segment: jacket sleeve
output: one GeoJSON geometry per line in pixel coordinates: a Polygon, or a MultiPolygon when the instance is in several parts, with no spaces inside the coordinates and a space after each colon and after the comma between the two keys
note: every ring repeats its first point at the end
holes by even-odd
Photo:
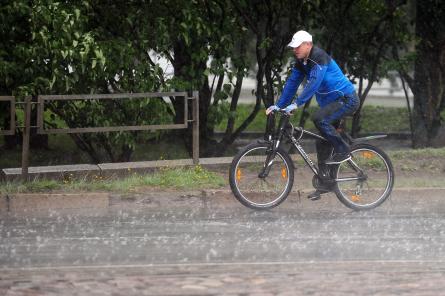
{"type": "Polygon", "coordinates": [[[309,78],[300,96],[299,96],[296,101],[298,107],[304,104],[310,99],[312,98],[312,97],[319,88],[323,80],[328,67],[326,66],[328,65],[319,66],[321,65],[315,65],[311,70],[310,75],[309,73],[309,78]]]}
{"type": "Polygon", "coordinates": [[[294,97],[299,86],[303,80],[304,76],[304,74],[294,67],[293,69],[292,67],[291,73],[287,79],[281,95],[279,99],[276,104],[279,108],[283,108],[289,105],[294,97]]]}

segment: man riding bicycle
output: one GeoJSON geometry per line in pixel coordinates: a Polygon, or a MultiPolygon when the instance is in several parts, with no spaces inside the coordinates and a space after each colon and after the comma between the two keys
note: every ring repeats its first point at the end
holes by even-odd
{"type": "MultiPolygon", "coordinates": [[[[323,137],[327,139],[329,143],[317,141],[316,145],[320,175],[326,180],[330,180],[329,165],[338,164],[351,158],[348,145],[336,130],[342,118],[355,112],[359,106],[359,99],[352,84],[343,73],[334,60],[323,50],[313,45],[311,35],[305,31],[297,31],[288,46],[292,48],[296,58],[290,74],[287,79],[281,96],[276,104],[266,109],[266,115],[275,110],[285,108],[286,112],[290,113],[306,103],[315,93],[317,102],[320,108],[311,118],[323,137]],[[294,101],[293,99],[299,86],[306,76],[307,82],[301,94],[294,101]]],[[[322,194],[330,191],[330,185],[324,184],[308,195],[309,199],[314,200],[319,199],[322,194]]]]}

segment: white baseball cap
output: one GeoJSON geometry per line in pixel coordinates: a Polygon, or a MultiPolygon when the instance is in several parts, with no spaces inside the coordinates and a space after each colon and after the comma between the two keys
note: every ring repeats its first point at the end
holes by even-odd
{"type": "Polygon", "coordinates": [[[301,30],[294,34],[292,39],[288,46],[289,47],[295,48],[300,46],[303,42],[312,42],[312,34],[311,36],[308,32],[301,30]]]}

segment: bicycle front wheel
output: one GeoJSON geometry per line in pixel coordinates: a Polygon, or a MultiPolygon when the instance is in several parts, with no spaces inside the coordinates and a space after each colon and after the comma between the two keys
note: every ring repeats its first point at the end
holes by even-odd
{"type": "Polygon", "coordinates": [[[351,160],[344,162],[337,166],[336,173],[336,179],[337,183],[336,190],[336,194],[340,201],[348,207],[357,210],[366,210],[374,208],[383,203],[391,194],[394,183],[394,172],[392,164],[388,156],[380,149],[371,145],[365,144],[357,144],[352,147],[351,152],[351,160]]]}
{"type": "Polygon", "coordinates": [[[234,158],[231,165],[229,175],[229,180],[232,191],[236,198],[244,205],[250,208],[262,210],[272,208],[278,205],[286,199],[293,185],[294,173],[293,164],[289,156],[283,149],[279,148],[270,166],[270,170],[265,175],[261,175],[268,156],[271,152],[269,144],[265,143],[254,143],[249,145],[238,153],[234,158]]]}

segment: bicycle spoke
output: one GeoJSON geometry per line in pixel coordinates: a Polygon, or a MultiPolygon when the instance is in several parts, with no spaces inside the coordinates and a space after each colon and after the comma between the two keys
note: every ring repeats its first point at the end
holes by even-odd
{"type": "Polygon", "coordinates": [[[369,145],[361,145],[362,149],[357,149],[351,152],[352,156],[351,160],[339,165],[336,178],[338,191],[337,194],[342,202],[351,207],[357,209],[373,208],[387,198],[392,188],[393,180],[393,176],[392,167],[388,161],[376,148],[369,145]]]}
{"type": "Polygon", "coordinates": [[[240,159],[237,165],[235,173],[235,184],[242,199],[253,206],[264,207],[271,204],[275,204],[283,196],[289,185],[290,181],[289,166],[278,152],[272,160],[268,159],[268,147],[262,147],[246,152],[240,159]],[[265,172],[264,165],[268,165],[265,172]],[[263,171],[267,174],[262,174],[263,171]]]}
{"type": "Polygon", "coordinates": [[[352,169],[356,172],[358,173],[358,172],[362,173],[363,172],[353,159],[351,157],[351,159],[347,161],[347,162],[352,169]]]}

